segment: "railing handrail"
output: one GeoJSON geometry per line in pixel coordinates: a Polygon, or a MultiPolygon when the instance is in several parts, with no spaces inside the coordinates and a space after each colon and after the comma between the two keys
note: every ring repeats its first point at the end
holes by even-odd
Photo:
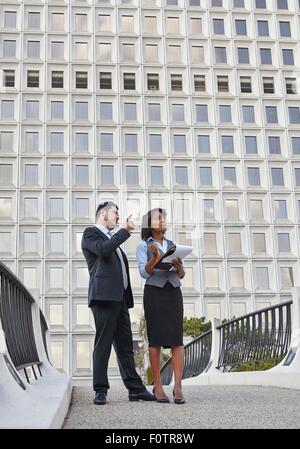
{"type": "Polygon", "coordinates": [[[23,292],[30,301],[31,303],[35,302],[35,299],[34,298],[25,286],[15,274],[4,264],[0,261],[0,273],[1,271],[5,273],[7,277],[11,279],[15,285],[16,286],[23,292]]]}
{"type": "Polygon", "coordinates": [[[270,311],[286,305],[292,304],[293,300],[290,300],[280,303],[267,307],[249,313],[236,318],[234,318],[221,324],[215,327],[219,330],[226,326],[234,323],[238,321],[243,320],[249,317],[263,313],[267,311],[270,311]]]}

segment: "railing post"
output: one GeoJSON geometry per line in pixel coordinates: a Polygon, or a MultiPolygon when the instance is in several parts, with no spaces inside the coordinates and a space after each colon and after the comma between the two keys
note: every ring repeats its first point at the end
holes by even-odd
{"type": "Polygon", "coordinates": [[[220,370],[216,368],[219,359],[220,349],[221,337],[221,333],[219,329],[216,328],[220,325],[220,320],[216,318],[215,317],[212,321],[212,344],[211,355],[210,360],[205,370],[200,376],[213,374],[220,373],[220,370]]]}
{"type": "Polygon", "coordinates": [[[290,346],[286,356],[284,358],[279,364],[267,372],[293,373],[297,373],[300,374],[300,287],[296,287],[292,287],[292,296],[293,300],[292,307],[291,330],[291,337],[290,346]]]}

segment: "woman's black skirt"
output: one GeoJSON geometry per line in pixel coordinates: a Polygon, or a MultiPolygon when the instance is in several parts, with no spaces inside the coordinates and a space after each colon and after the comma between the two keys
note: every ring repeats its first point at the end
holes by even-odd
{"type": "Polygon", "coordinates": [[[180,287],[173,287],[171,283],[167,282],[163,288],[150,285],[146,285],[144,291],[144,298],[143,298],[149,346],[161,346],[165,348],[169,348],[183,345],[183,300],[180,287]]]}

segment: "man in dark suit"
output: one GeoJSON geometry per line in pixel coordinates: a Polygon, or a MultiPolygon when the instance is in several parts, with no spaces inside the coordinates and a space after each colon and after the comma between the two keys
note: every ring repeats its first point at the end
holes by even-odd
{"type": "Polygon", "coordinates": [[[121,228],[113,236],[109,232],[116,227],[119,217],[117,205],[110,201],[106,201],[98,206],[96,213],[96,224],[85,229],[82,239],[82,251],[87,262],[90,279],[89,283],[88,302],[94,315],[96,330],[93,358],[93,386],[96,393],[94,403],[98,405],[106,404],[106,397],[109,386],[107,371],[112,344],[114,345],[121,374],[124,383],[129,392],[129,401],[145,400],[150,401],[155,399],[154,395],[147,391],[135,369],[133,353],[133,345],[130,319],[128,309],[133,307],[133,297],[130,282],[128,261],[125,254],[119,246],[130,237],[130,233],[135,227],[129,216],[121,228]]]}

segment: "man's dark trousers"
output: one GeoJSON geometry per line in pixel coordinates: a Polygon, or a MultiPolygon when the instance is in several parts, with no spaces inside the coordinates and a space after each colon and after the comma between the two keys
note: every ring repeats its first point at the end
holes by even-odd
{"type": "Polygon", "coordinates": [[[95,391],[101,391],[106,393],[109,387],[108,377],[107,372],[112,343],[116,353],[121,375],[124,383],[129,392],[134,393],[145,391],[145,388],[140,377],[136,371],[134,362],[132,334],[128,309],[124,297],[122,301],[118,302],[114,301],[94,301],[91,307],[95,320],[96,332],[93,356],[93,386],[95,391]]]}

